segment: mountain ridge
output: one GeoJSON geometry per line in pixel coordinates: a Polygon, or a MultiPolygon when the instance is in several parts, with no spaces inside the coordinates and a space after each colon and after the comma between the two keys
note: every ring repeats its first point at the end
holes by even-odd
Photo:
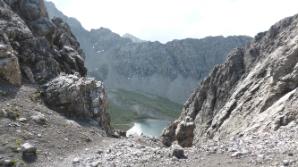
{"type": "MultiPolygon", "coordinates": [[[[0,0],[0,147],[0,167],[21,167],[30,166],[34,167],[113,166],[187,166],[191,167],[204,166],[214,167],[223,166],[235,167],[298,166],[298,140],[298,15],[286,18],[271,27],[269,31],[257,35],[253,41],[243,47],[232,50],[225,62],[214,67],[193,93],[184,105],[181,115],[164,133],[162,138],[152,138],[141,136],[126,137],[125,131],[113,131],[107,111],[108,100],[103,82],[86,77],[85,57],[79,43],[66,22],[59,18],[49,19],[43,0],[0,0]]],[[[133,107],[143,115],[151,114],[142,108],[152,106],[172,117],[179,105],[153,94],[148,95],[116,89],[111,96],[116,97],[113,103],[125,103],[129,107],[133,107]]],[[[132,52],[131,48],[123,47],[123,43],[142,51],[150,46],[156,53],[160,53],[160,42],[134,45],[127,38],[121,41],[115,39],[121,52],[132,52]]],[[[195,49],[184,50],[194,43],[188,40],[182,44],[174,41],[170,46],[179,49],[172,52],[179,54],[183,60],[190,58],[195,49]]],[[[172,61],[144,59],[152,65],[143,68],[160,67],[159,61],[167,63],[172,61]]],[[[192,71],[183,66],[190,65],[187,61],[180,69],[187,73],[192,71]]],[[[140,70],[142,76],[149,75],[156,68],[151,71],[140,70]]],[[[168,76],[169,80],[176,77],[176,72],[168,76]]],[[[124,54],[134,58],[121,60],[135,60],[135,55],[124,54]]],[[[146,127],[150,127],[151,123],[145,120],[146,127]]],[[[125,116],[115,113],[116,117],[120,118],[125,116]]],[[[100,47],[93,48],[101,52],[100,47]]],[[[140,54],[142,60],[147,57],[140,54]]],[[[168,58],[167,53],[161,58],[168,58]]],[[[162,71],[171,74],[170,70],[162,71]]],[[[112,40],[108,36],[105,40],[112,40]]],[[[75,24],[79,30],[79,24],[75,24]]],[[[123,65],[121,69],[126,70],[123,65]]]]}
{"type": "MultiPolygon", "coordinates": [[[[86,64],[89,70],[89,75],[105,82],[109,89],[125,89],[131,91],[140,91],[146,93],[152,93],[156,95],[168,98],[173,101],[182,103],[197,85],[199,81],[205,77],[214,65],[221,63],[225,60],[227,54],[231,49],[245,45],[252,38],[245,36],[234,36],[226,37],[220,36],[197,39],[189,38],[182,40],[174,40],[163,44],[157,41],[153,42],[147,41],[139,43],[134,42],[128,38],[124,38],[117,34],[106,28],[101,28],[88,31],[77,30],[73,29],[86,54],[86,64]]],[[[62,13],[54,14],[57,9],[53,9],[54,5],[47,5],[51,17],[62,13]]]]}
{"type": "Polygon", "coordinates": [[[127,33],[121,36],[124,38],[127,38],[131,40],[133,41],[131,42],[138,43],[146,42],[146,41],[139,38],[131,34],[127,33]]]}

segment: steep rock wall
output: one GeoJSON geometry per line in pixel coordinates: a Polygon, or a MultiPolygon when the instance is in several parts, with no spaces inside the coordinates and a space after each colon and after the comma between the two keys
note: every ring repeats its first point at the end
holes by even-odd
{"type": "Polygon", "coordinates": [[[273,132],[278,130],[280,126],[285,126],[291,122],[297,122],[297,104],[296,100],[298,82],[297,78],[298,60],[298,15],[284,19],[272,26],[269,31],[258,34],[250,44],[243,48],[233,50],[224,64],[216,66],[206,79],[202,81],[198,89],[193,93],[185,104],[180,118],[173,123],[170,127],[165,130],[162,137],[164,144],[169,145],[176,140],[183,146],[190,146],[194,143],[200,142],[210,138],[219,140],[238,135],[247,135],[251,133],[273,132]],[[186,122],[195,123],[195,128],[189,135],[182,138],[177,138],[177,127],[186,122]],[[184,144],[186,140],[188,144],[184,144]]]}

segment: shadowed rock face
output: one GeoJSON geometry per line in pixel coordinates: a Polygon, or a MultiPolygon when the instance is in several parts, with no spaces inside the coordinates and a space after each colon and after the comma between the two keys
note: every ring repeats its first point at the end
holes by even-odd
{"type": "Polygon", "coordinates": [[[58,18],[49,19],[43,0],[0,0],[0,85],[4,81],[14,85],[20,86],[22,82],[40,84],[44,84],[43,94],[45,103],[51,108],[66,115],[73,116],[79,116],[88,119],[94,120],[109,133],[111,133],[110,122],[109,116],[106,112],[106,96],[104,88],[101,82],[89,78],[85,78],[87,71],[84,65],[84,54],[78,42],[68,26],[62,19],[58,18]]]}
{"type": "Polygon", "coordinates": [[[43,83],[57,76],[60,72],[71,73],[79,72],[82,76],[86,75],[87,70],[84,66],[84,56],[79,44],[66,23],[64,23],[61,19],[55,18],[52,20],[49,19],[43,0],[23,0],[7,1],[1,0],[1,13],[0,15],[1,23],[0,31],[3,37],[4,41],[2,42],[11,47],[13,51],[15,51],[19,61],[23,75],[25,81],[43,83]]]}
{"type": "Polygon", "coordinates": [[[128,34],[121,36],[108,29],[104,28],[95,29],[90,31],[85,30],[77,20],[73,18],[66,17],[63,13],[56,9],[53,3],[47,1],[46,5],[48,9],[50,17],[60,16],[68,23],[80,42],[86,54],[86,65],[89,70],[89,74],[105,82],[109,88],[118,89],[123,89],[133,91],[139,91],[156,95],[168,98],[176,102],[183,103],[196,86],[200,80],[207,76],[210,70],[217,64],[224,62],[228,53],[231,49],[245,45],[251,38],[246,36],[216,37],[209,37],[201,39],[193,39],[175,40],[164,44],[157,42],[142,41],[128,34]]]}
{"type": "Polygon", "coordinates": [[[236,135],[248,135],[252,133],[272,132],[276,131],[282,126],[286,126],[291,122],[296,122],[298,115],[296,110],[298,106],[297,101],[298,71],[298,15],[284,19],[272,26],[269,31],[257,35],[254,40],[246,47],[233,50],[224,64],[216,66],[208,76],[193,93],[185,104],[180,118],[164,131],[162,138],[164,143],[168,145],[176,140],[181,143],[186,140],[190,140],[194,137],[193,142],[197,143],[209,138],[216,139],[224,139],[236,135]],[[195,124],[195,129],[181,140],[177,135],[178,127],[185,122],[190,122],[195,124]]]}
{"type": "Polygon", "coordinates": [[[12,0],[6,0],[6,1],[15,12],[19,14],[19,15],[27,24],[32,30],[35,35],[42,36],[46,36],[54,32],[55,27],[48,17],[48,14],[45,7],[44,2],[43,0],[25,0],[19,1],[21,0],[16,0],[10,1],[12,0]]]}

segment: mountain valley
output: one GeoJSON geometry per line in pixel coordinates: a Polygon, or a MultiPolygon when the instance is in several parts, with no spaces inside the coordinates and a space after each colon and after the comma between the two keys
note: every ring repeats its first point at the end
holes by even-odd
{"type": "Polygon", "coordinates": [[[252,39],[246,36],[210,37],[199,39],[191,39],[175,40],[165,43],[146,41],[129,34],[121,36],[106,28],[102,28],[86,31],[76,19],[67,17],[55,8],[54,4],[43,0],[0,0],[0,167],[147,167],[197,166],[220,167],[298,167],[298,15],[285,18],[275,24],[267,31],[259,33],[252,39]]]}

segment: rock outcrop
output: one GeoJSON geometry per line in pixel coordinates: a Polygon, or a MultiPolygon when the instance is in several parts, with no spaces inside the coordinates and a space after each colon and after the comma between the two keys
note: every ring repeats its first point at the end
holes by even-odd
{"type": "Polygon", "coordinates": [[[107,103],[105,90],[102,82],[93,79],[77,76],[79,75],[68,75],[62,74],[45,85],[44,86],[44,91],[43,95],[46,103],[54,110],[59,111],[64,114],[73,117],[78,117],[81,119],[89,119],[91,118],[97,121],[101,127],[103,127],[111,134],[110,124],[110,120],[109,116],[106,111],[106,107],[107,103]]]}
{"type": "Polygon", "coordinates": [[[90,75],[105,82],[110,89],[122,89],[147,93],[165,97],[181,104],[185,101],[187,97],[194,89],[199,81],[204,78],[215,65],[224,62],[227,54],[232,48],[239,47],[244,45],[252,39],[245,36],[217,37],[209,37],[202,39],[192,39],[176,40],[163,44],[159,42],[142,41],[131,35],[127,34],[122,37],[108,29],[104,28],[89,31],[85,30],[77,20],[73,18],[66,17],[63,13],[56,9],[53,3],[47,1],[46,5],[48,9],[50,17],[54,17],[58,16],[68,23],[80,42],[86,54],[86,66],[88,67],[90,75]]]}
{"type": "Polygon", "coordinates": [[[4,81],[11,84],[19,86],[23,83],[29,83],[41,85],[46,85],[43,91],[45,103],[51,108],[57,111],[70,115],[83,116],[87,119],[89,118],[98,122],[100,126],[107,130],[111,134],[110,121],[106,111],[106,96],[102,83],[85,77],[87,73],[87,69],[84,65],[84,60],[85,56],[76,38],[72,33],[69,26],[62,19],[58,18],[49,19],[46,7],[43,0],[0,0],[0,81],[4,81]]]}
{"type": "Polygon", "coordinates": [[[297,111],[298,61],[298,15],[281,20],[281,21],[271,27],[269,31],[260,33],[255,37],[254,41],[245,47],[233,50],[224,64],[216,66],[206,79],[202,81],[199,87],[191,96],[185,104],[180,118],[164,131],[162,138],[164,143],[168,145],[174,141],[182,142],[194,138],[193,143],[199,143],[207,139],[221,140],[231,137],[262,133],[278,133],[280,128],[289,124],[297,122],[298,115],[297,111]],[[195,129],[181,140],[177,134],[179,124],[185,122],[190,122],[195,124],[195,129]]]}
{"type": "Polygon", "coordinates": [[[82,76],[86,75],[87,70],[84,66],[84,58],[82,50],[79,48],[79,44],[67,25],[60,19],[55,18],[52,20],[49,19],[43,0],[35,0],[31,1],[27,0],[23,1],[18,0],[14,1],[6,1],[2,0],[0,3],[1,11],[1,24],[0,29],[1,33],[4,37],[6,45],[10,45],[14,52],[16,52],[23,75],[23,79],[31,82],[36,81],[39,83],[44,83],[57,76],[62,72],[68,73],[73,74],[71,73],[79,72],[82,76]]]}

